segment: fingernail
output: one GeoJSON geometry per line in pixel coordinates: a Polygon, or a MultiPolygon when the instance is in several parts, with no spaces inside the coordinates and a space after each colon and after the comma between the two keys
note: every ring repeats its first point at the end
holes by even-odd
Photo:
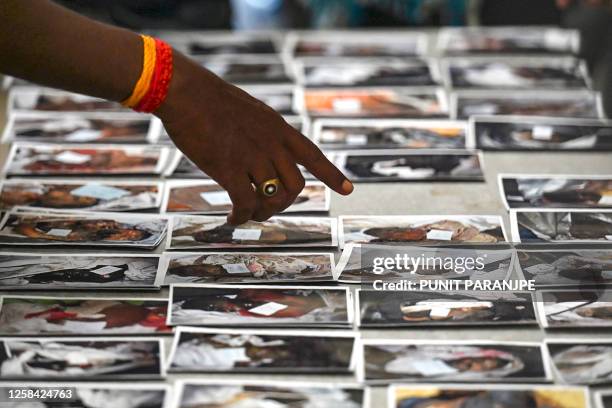
{"type": "Polygon", "coordinates": [[[347,179],[346,178],[343,182],[341,187],[343,192],[346,194],[350,194],[354,189],[354,187],[352,183],[347,179]]]}

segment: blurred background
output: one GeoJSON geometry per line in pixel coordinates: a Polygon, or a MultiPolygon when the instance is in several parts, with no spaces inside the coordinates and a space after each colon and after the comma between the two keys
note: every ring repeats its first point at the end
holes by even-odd
{"type": "Polygon", "coordinates": [[[391,27],[399,29],[415,27],[466,26],[544,25],[565,27],[579,30],[582,38],[580,56],[586,61],[596,89],[602,91],[604,96],[604,106],[607,116],[612,116],[612,17],[612,0],[607,0],[62,0],[61,3],[77,11],[107,22],[137,30],[208,30],[329,29],[374,28],[391,27]]]}

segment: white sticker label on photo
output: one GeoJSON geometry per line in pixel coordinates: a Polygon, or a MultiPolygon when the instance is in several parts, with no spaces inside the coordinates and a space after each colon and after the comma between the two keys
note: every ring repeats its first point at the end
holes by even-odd
{"type": "Polygon", "coordinates": [[[122,269],[118,267],[114,266],[107,266],[97,269],[89,271],[91,272],[100,275],[104,276],[109,275],[113,273],[122,269]]]}
{"type": "Polygon", "coordinates": [[[449,241],[452,239],[453,231],[439,230],[433,229],[427,232],[427,239],[432,240],[440,240],[449,241]]]}
{"type": "Polygon", "coordinates": [[[604,206],[612,206],[612,195],[603,195],[599,201],[598,204],[604,206]]]}
{"type": "Polygon", "coordinates": [[[357,113],[361,112],[362,106],[360,99],[350,98],[339,98],[332,101],[333,106],[333,110],[338,113],[357,113]]]}
{"type": "Polygon", "coordinates": [[[446,307],[435,307],[431,309],[430,313],[430,317],[435,318],[444,318],[448,317],[451,311],[452,310],[446,307]]]}
{"type": "Polygon", "coordinates": [[[224,264],[223,267],[229,274],[237,274],[250,273],[250,271],[246,265],[242,263],[237,263],[235,264],[224,264]]]}
{"type": "Polygon", "coordinates": [[[65,136],[65,140],[73,142],[84,142],[97,140],[101,138],[101,131],[97,130],[89,129],[79,129],[65,136]]]}
{"type": "Polygon", "coordinates": [[[533,139],[538,140],[545,140],[543,141],[551,140],[553,135],[553,128],[549,126],[534,126],[533,130],[532,131],[532,135],[533,139]]]}
{"type": "Polygon", "coordinates": [[[606,235],[605,238],[607,240],[611,240],[612,242],[612,235],[606,235]]]}
{"type": "Polygon", "coordinates": [[[445,375],[453,374],[457,372],[457,369],[453,368],[442,361],[436,360],[423,360],[421,361],[417,360],[412,363],[412,365],[417,372],[424,376],[429,377],[445,375]]]}
{"type": "Polygon", "coordinates": [[[274,302],[269,302],[251,309],[249,309],[249,312],[265,316],[269,316],[273,315],[279,311],[280,311],[285,309],[289,307],[286,305],[274,302]]]}
{"type": "Polygon", "coordinates": [[[91,155],[82,154],[71,151],[64,151],[53,158],[60,162],[68,164],[82,164],[87,162],[91,159],[91,155]]]}
{"type": "Polygon", "coordinates": [[[209,204],[213,206],[224,206],[232,204],[229,194],[225,191],[216,191],[212,192],[204,192],[200,194],[201,198],[209,204]]]}
{"type": "Polygon", "coordinates": [[[367,135],[361,134],[349,134],[346,139],[346,143],[349,145],[366,145],[368,140],[367,135]]]}
{"type": "Polygon", "coordinates": [[[232,239],[235,240],[242,240],[246,241],[253,240],[259,240],[261,236],[262,231],[259,229],[242,229],[238,228],[233,231],[232,235],[232,239]]]}
{"type": "Polygon", "coordinates": [[[522,196],[508,195],[507,198],[508,201],[523,202],[525,201],[525,198],[522,196]]]}
{"type": "Polygon", "coordinates": [[[126,190],[110,186],[93,183],[87,184],[70,191],[72,195],[77,196],[91,197],[104,200],[112,200],[129,195],[130,195],[130,192],[126,190]]]}
{"type": "Polygon", "coordinates": [[[72,231],[73,230],[67,229],[52,229],[47,232],[48,236],[49,235],[61,237],[67,237],[72,231]]]}

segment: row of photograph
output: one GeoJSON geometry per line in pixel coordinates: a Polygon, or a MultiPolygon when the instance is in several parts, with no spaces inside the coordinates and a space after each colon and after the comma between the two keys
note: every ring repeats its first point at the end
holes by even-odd
{"type": "Polygon", "coordinates": [[[612,284],[612,249],[588,249],[575,247],[549,248],[526,246],[515,248],[509,245],[466,245],[461,248],[451,247],[401,246],[348,244],[336,265],[334,252],[165,252],[161,254],[93,252],[68,253],[0,252],[0,290],[75,290],[94,289],[99,290],[146,289],[153,290],[175,284],[298,284],[325,283],[371,284],[376,280],[397,281],[456,281],[459,286],[466,282],[524,280],[532,281],[535,289],[606,287],[612,284]],[[384,265],[380,260],[398,258],[410,260],[404,265],[384,265]],[[465,260],[469,258],[480,260],[479,264],[465,260]]]}
{"type": "Polygon", "coordinates": [[[171,215],[52,210],[36,211],[16,207],[4,214],[0,222],[0,244],[13,247],[36,246],[64,247],[69,246],[108,248],[136,248],[153,250],[165,242],[165,248],[171,250],[265,248],[343,248],[349,244],[495,244],[504,242],[549,244],[554,243],[607,245],[612,241],[612,209],[526,209],[510,211],[511,230],[509,235],[505,232],[502,217],[493,215],[343,216],[338,218],[326,217],[275,216],[264,222],[249,221],[239,226],[229,225],[225,216],[203,215],[171,215]]]}
{"type": "MultiPolygon", "coordinates": [[[[548,330],[571,329],[612,328],[611,294],[603,288],[587,290],[543,290],[532,292],[488,291],[455,291],[359,290],[355,293],[345,286],[221,285],[217,284],[172,284],[168,298],[59,297],[24,295],[2,296],[0,315],[0,335],[8,336],[107,335],[141,335],[170,334],[175,326],[201,326],[235,328],[350,328],[399,330],[414,329],[421,327],[459,327],[540,326],[548,330]]],[[[320,331],[314,331],[315,336],[321,335],[320,331]]]]}
{"type": "Polygon", "coordinates": [[[612,383],[612,376],[608,369],[612,355],[612,343],[593,340],[568,339],[547,341],[543,343],[514,342],[375,340],[358,338],[355,332],[319,332],[292,330],[243,330],[178,327],[167,360],[163,338],[94,337],[20,338],[0,338],[0,378],[4,381],[27,380],[80,380],[103,381],[126,380],[161,380],[168,374],[211,374],[332,375],[345,376],[347,380],[374,385],[397,383],[550,383],[556,378],[564,385],[603,385],[612,383]]]}
{"type": "MultiPolygon", "coordinates": [[[[243,86],[244,90],[273,108],[282,115],[292,116],[301,115],[312,119],[325,118],[355,118],[454,119],[464,120],[476,115],[486,116],[491,115],[544,116],[586,119],[604,119],[600,92],[590,90],[554,89],[536,90],[532,89],[518,90],[458,90],[448,93],[442,87],[388,86],[338,88],[305,88],[289,84],[285,85],[270,84],[243,86]]],[[[8,113],[57,112],[71,113],[82,112],[115,113],[129,113],[119,104],[95,98],[47,88],[19,86],[10,89],[7,104],[8,113]]],[[[94,131],[72,135],[73,141],[85,141],[96,140],[94,131]]],[[[133,130],[117,126],[107,138],[127,138],[126,133],[133,130]]]]}
{"type": "MultiPolygon", "coordinates": [[[[109,405],[118,408],[197,408],[201,407],[232,408],[237,406],[252,407],[304,408],[315,406],[320,407],[364,408],[370,406],[372,389],[351,383],[329,382],[246,381],[183,379],[171,386],[163,383],[135,384],[122,384],[118,382],[89,383],[51,382],[44,384],[27,382],[13,383],[3,383],[0,387],[0,395],[7,399],[13,394],[18,393],[18,399],[28,400],[27,395],[38,396],[36,408],[54,408],[59,400],[68,401],[75,406],[86,406],[92,408],[103,408],[109,405]]],[[[612,391],[604,389],[590,393],[586,387],[525,384],[510,385],[500,384],[461,385],[457,384],[394,384],[387,387],[387,405],[378,403],[377,407],[398,408],[414,407],[427,408],[466,406],[482,406],[552,408],[589,408],[593,406],[590,402],[592,395],[595,408],[608,408],[612,399],[612,391]]]]}
{"type": "MultiPolygon", "coordinates": [[[[391,119],[341,119],[323,118],[312,121],[298,116],[285,116],[287,122],[308,136],[324,151],[346,150],[352,152],[361,150],[400,149],[461,149],[545,151],[604,151],[612,149],[612,123],[604,120],[574,119],[531,116],[482,116],[476,115],[468,121],[391,119]]],[[[171,145],[170,139],[159,120],[140,115],[123,112],[107,113],[94,111],[90,112],[53,112],[31,111],[11,114],[1,140],[5,143],[15,142],[26,143],[53,143],[69,148],[71,144],[122,144],[152,144],[171,145]]]]}

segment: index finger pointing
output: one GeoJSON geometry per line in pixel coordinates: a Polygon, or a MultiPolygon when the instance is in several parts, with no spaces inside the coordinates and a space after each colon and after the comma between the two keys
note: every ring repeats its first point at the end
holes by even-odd
{"type": "Polygon", "coordinates": [[[335,191],[343,195],[349,195],[353,190],[353,185],[339,169],[331,163],[318,147],[310,140],[296,130],[291,129],[291,132],[285,140],[286,146],[289,150],[297,162],[305,167],[308,171],[335,191]]]}

